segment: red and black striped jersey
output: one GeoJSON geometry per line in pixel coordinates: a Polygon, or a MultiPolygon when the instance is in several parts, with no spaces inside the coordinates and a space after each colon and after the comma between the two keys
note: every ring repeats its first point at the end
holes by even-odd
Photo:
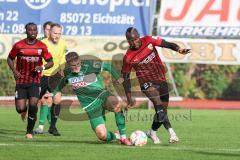
{"type": "Polygon", "coordinates": [[[156,46],[161,46],[162,40],[160,37],[154,38],[150,36],[146,36],[141,38],[141,40],[142,44],[140,48],[136,50],[128,49],[123,59],[122,73],[130,73],[133,67],[136,72],[136,74],[140,84],[142,84],[146,82],[155,82],[164,81],[166,80],[165,73],[165,69],[156,49],[156,46]]]}
{"type": "Polygon", "coordinates": [[[37,41],[36,43],[32,44],[31,45],[26,43],[26,39],[23,39],[14,44],[14,45],[9,54],[9,58],[14,59],[17,57],[16,66],[16,70],[21,73],[21,77],[15,81],[18,84],[25,84],[40,83],[41,73],[35,72],[34,70],[36,66],[40,66],[44,63],[42,63],[42,58],[43,58],[47,61],[51,60],[52,56],[48,50],[47,46],[42,42],[38,40],[37,41]]]}

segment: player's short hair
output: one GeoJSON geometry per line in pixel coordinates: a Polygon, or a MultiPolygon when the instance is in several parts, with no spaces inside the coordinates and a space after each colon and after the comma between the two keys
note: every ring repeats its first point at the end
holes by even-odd
{"type": "Polygon", "coordinates": [[[65,55],[66,61],[68,63],[70,63],[75,61],[80,60],[80,59],[79,55],[75,52],[71,52],[67,53],[66,57],[65,55]]]}
{"type": "Polygon", "coordinates": [[[127,40],[129,41],[134,40],[140,37],[140,36],[136,28],[132,27],[129,27],[126,31],[125,35],[127,40]]]}
{"type": "Polygon", "coordinates": [[[54,27],[62,28],[62,26],[60,24],[56,23],[52,23],[50,28],[52,29],[54,27]]]}
{"type": "Polygon", "coordinates": [[[43,26],[44,31],[47,25],[51,26],[54,22],[50,21],[46,21],[43,25],[43,26]]]}
{"type": "Polygon", "coordinates": [[[34,22],[30,22],[25,25],[25,29],[26,31],[28,27],[32,25],[37,26],[34,22]]]}

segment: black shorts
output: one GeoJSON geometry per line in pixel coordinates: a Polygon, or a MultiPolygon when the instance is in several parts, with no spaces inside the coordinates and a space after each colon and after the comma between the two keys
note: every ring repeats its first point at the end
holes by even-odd
{"type": "Polygon", "coordinates": [[[29,99],[30,97],[34,97],[39,98],[40,96],[40,85],[38,84],[17,84],[15,90],[15,100],[24,99],[29,99]]]}
{"type": "Polygon", "coordinates": [[[157,89],[159,93],[161,101],[164,102],[169,102],[169,90],[168,83],[165,81],[161,81],[163,82],[156,82],[158,83],[152,82],[147,82],[142,85],[141,84],[141,89],[143,93],[150,87],[153,87],[157,89]]]}
{"type": "Polygon", "coordinates": [[[40,87],[41,87],[40,98],[42,98],[42,97],[47,91],[49,92],[53,92],[53,91],[56,87],[60,81],[62,77],[61,76],[59,73],[54,74],[56,75],[48,76],[44,76],[41,78],[40,87]]]}

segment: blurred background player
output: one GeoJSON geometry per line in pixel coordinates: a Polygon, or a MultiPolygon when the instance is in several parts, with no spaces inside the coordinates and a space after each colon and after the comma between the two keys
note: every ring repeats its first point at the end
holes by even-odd
{"type": "Polygon", "coordinates": [[[60,136],[60,134],[57,129],[56,126],[57,119],[60,113],[60,105],[58,105],[52,104],[52,97],[48,97],[43,94],[50,92],[52,92],[60,80],[63,75],[63,71],[65,66],[65,55],[67,50],[66,43],[61,37],[62,29],[62,28],[59,24],[55,23],[51,23],[49,35],[49,37],[42,40],[43,43],[45,43],[52,54],[54,65],[52,68],[43,71],[43,76],[41,79],[41,91],[40,95],[41,101],[41,105],[39,123],[38,129],[37,127],[34,132],[36,134],[42,134],[44,129],[44,125],[47,118],[51,117],[49,130],[47,131],[51,134],[55,136],[60,136]]]}
{"type": "Polygon", "coordinates": [[[41,40],[45,38],[48,38],[50,34],[51,25],[54,23],[52,21],[48,21],[44,23],[43,26],[43,31],[44,35],[41,37],[37,39],[41,40]]]}
{"type": "Polygon", "coordinates": [[[161,143],[160,139],[157,136],[156,131],[161,127],[162,123],[169,133],[169,142],[172,143],[178,142],[178,138],[172,127],[167,114],[167,108],[169,100],[169,95],[168,86],[165,75],[165,69],[156,49],[156,47],[160,47],[167,48],[171,49],[181,54],[187,54],[191,51],[188,49],[184,49],[180,48],[177,44],[169,42],[159,37],[155,38],[149,36],[145,36],[141,38],[136,28],[131,27],[126,30],[126,38],[130,46],[125,55],[123,59],[122,74],[123,74],[124,82],[123,84],[125,92],[127,96],[128,106],[134,106],[135,102],[131,95],[131,90],[130,73],[133,67],[136,73],[142,92],[150,99],[154,106],[156,112],[154,118],[151,129],[147,133],[148,137],[152,139],[155,144],[161,143]]]}
{"type": "Polygon", "coordinates": [[[47,69],[53,66],[52,55],[49,53],[46,45],[40,41],[36,39],[38,32],[36,24],[32,23],[28,23],[25,27],[27,36],[28,37],[15,43],[8,56],[7,60],[8,64],[14,75],[16,81],[16,85],[15,102],[17,112],[21,114],[23,121],[25,118],[28,110],[28,121],[27,125],[26,138],[32,139],[33,130],[37,116],[37,109],[38,111],[37,104],[39,99],[40,87],[40,82],[41,72],[45,69],[47,69]],[[15,61],[17,57],[16,68],[14,67],[15,61]],[[43,66],[43,59],[47,62],[43,66]],[[27,99],[28,101],[28,108],[27,105],[27,99]]]}
{"type": "MultiPolygon", "coordinates": [[[[49,105],[42,105],[41,103],[40,110],[40,118],[41,120],[39,121],[39,125],[44,125],[45,121],[46,112],[48,111],[47,118],[47,119],[50,125],[51,121],[51,114],[50,107],[47,106],[49,105]]],[[[46,21],[43,25],[43,32],[45,34],[41,37],[37,39],[39,40],[43,40],[44,38],[48,38],[50,34],[51,25],[54,23],[51,21],[46,21]]],[[[34,133],[39,133],[39,134],[43,133],[43,128],[42,130],[40,129],[37,130],[39,131],[35,130],[34,133]]],[[[48,103],[51,103],[51,100],[49,100],[50,98],[48,99],[48,103]]]]}
{"type": "Polygon", "coordinates": [[[103,78],[100,74],[101,71],[108,71],[113,77],[116,80],[117,84],[121,84],[124,80],[118,76],[121,75],[113,68],[111,64],[105,63],[95,59],[89,59],[80,60],[80,58],[76,52],[69,52],[66,57],[67,66],[71,69],[65,73],[64,77],[54,91],[55,98],[54,96],[55,103],[60,103],[61,95],[61,90],[67,83],[70,84],[78,99],[82,107],[86,112],[89,118],[91,126],[94,131],[99,139],[103,141],[110,141],[116,139],[116,135],[120,142],[125,145],[131,145],[131,143],[126,136],[125,118],[121,109],[121,104],[116,96],[113,95],[108,91],[104,88],[103,82],[103,78]],[[105,124],[105,108],[110,111],[115,112],[115,118],[116,122],[120,135],[119,134],[115,134],[107,130],[105,124]]]}

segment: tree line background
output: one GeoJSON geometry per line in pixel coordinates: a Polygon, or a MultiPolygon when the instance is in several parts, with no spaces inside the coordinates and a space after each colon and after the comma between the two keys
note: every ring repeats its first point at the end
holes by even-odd
{"type": "MultiPolygon", "coordinates": [[[[194,64],[174,64],[170,64],[173,75],[178,91],[181,96],[185,98],[200,99],[213,99],[234,100],[240,100],[240,65],[231,66],[233,65],[216,65],[194,64]]],[[[1,75],[0,82],[0,96],[14,96],[15,90],[15,81],[12,72],[9,68],[5,59],[0,59],[0,69],[1,67],[0,74],[1,75]]],[[[108,73],[103,73],[104,81],[107,86],[111,85],[110,77],[108,73]]],[[[67,88],[65,93],[71,94],[70,88],[67,88]]],[[[131,83],[137,83],[136,81],[131,83]]]]}

